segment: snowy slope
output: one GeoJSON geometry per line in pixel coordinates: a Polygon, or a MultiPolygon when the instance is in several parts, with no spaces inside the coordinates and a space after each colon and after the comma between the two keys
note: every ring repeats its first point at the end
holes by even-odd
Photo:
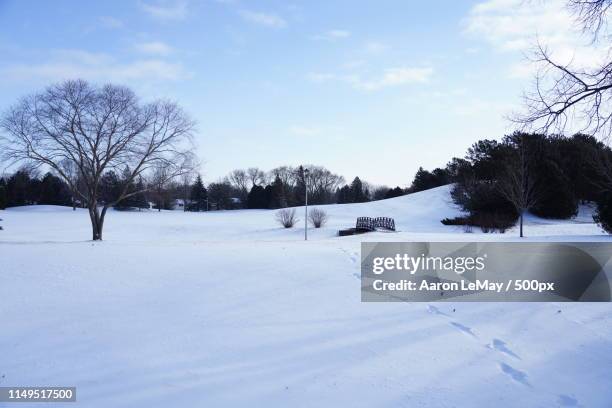
{"type": "MultiPolygon", "coordinates": [[[[105,222],[104,239],[111,242],[144,241],[194,242],[235,240],[282,241],[303,239],[304,207],[297,207],[296,211],[300,221],[294,230],[281,229],[274,220],[274,210],[262,210],[215,211],[206,213],[183,213],[179,211],[152,211],[132,212],[110,211],[105,222]]],[[[338,229],[354,226],[357,216],[387,216],[395,219],[398,234],[375,233],[365,236],[342,238],[348,240],[420,239],[425,240],[504,240],[513,239],[517,234],[512,229],[505,234],[488,234],[482,238],[479,229],[475,228],[472,234],[465,234],[462,227],[445,226],[439,221],[444,218],[462,215],[449,198],[450,185],[391,199],[367,203],[315,206],[323,209],[329,214],[329,222],[324,228],[317,230],[310,229],[310,238],[316,240],[336,237],[338,229]]],[[[71,208],[51,206],[31,206],[7,209],[3,216],[5,228],[11,233],[2,234],[0,240],[28,242],[37,241],[68,242],[89,240],[91,234],[87,212],[80,208],[74,213],[71,208]]],[[[526,236],[531,237],[568,240],[568,234],[574,239],[603,240],[609,239],[593,222],[590,208],[582,207],[579,216],[572,220],[546,220],[531,216],[527,219],[526,236]]]]}
{"type": "MultiPolygon", "coordinates": [[[[612,305],[608,304],[450,304],[368,304],[360,302],[359,247],[360,240],[490,240],[514,239],[515,231],[504,234],[465,234],[461,228],[442,226],[439,219],[460,214],[450,203],[447,186],[375,203],[324,206],[331,218],[327,228],[311,232],[309,242],[303,242],[301,229],[283,230],[274,223],[273,211],[253,210],[208,213],[154,212],[111,212],[105,225],[105,242],[87,242],[90,235],[86,211],[55,207],[21,207],[0,212],[5,230],[0,232],[0,311],[2,318],[0,385],[76,385],[79,403],[67,407],[320,406],[448,407],[463,406],[534,407],[569,406],[612,407],[609,380],[612,376],[612,305]],[[335,230],[350,226],[358,216],[393,216],[401,232],[337,238],[335,230]]],[[[588,207],[574,220],[560,222],[529,217],[526,232],[536,240],[610,240],[590,220],[588,207]]]]}

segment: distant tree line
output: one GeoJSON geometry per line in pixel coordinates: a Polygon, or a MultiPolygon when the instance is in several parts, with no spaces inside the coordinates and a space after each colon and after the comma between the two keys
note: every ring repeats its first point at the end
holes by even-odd
{"type": "MultiPolygon", "coordinates": [[[[127,167],[119,172],[112,170],[104,172],[99,183],[99,204],[114,203],[113,207],[120,210],[154,208],[158,210],[179,208],[189,211],[248,209],[274,209],[304,205],[306,185],[307,187],[309,204],[358,203],[392,198],[450,183],[446,169],[436,169],[430,172],[421,168],[417,171],[410,188],[374,186],[356,177],[349,183],[345,183],[344,178],[321,166],[309,165],[307,180],[305,178],[304,167],[281,166],[266,172],[258,168],[236,169],[220,180],[205,185],[200,176],[190,173],[178,178],[169,179],[164,168],[159,166],[148,178],[140,176],[135,180],[128,180],[132,171],[127,167]],[[127,198],[118,200],[125,188],[127,198]]],[[[0,208],[25,205],[41,204],[81,206],[80,197],[73,197],[70,189],[62,179],[49,172],[40,178],[35,170],[24,167],[11,175],[0,178],[0,208]]],[[[77,187],[82,183],[76,176],[74,183],[77,187]]]]}
{"type": "MultiPolygon", "coordinates": [[[[147,177],[140,176],[130,180],[131,170],[126,166],[122,171],[108,170],[100,176],[98,197],[99,205],[111,204],[116,209],[121,210],[153,208],[159,210],[182,209],[186,211],[226,210],[241,209],[276,209],[304,205],[306,187],[309,204],[356,203],[402,196],[408,191],[399,187],[391,188],[384,186],[374,187],[356,176],[351,183],[346,184],[344,178],[321,166],[309,165],[307,177],[303,167],[281,166],[266,172],[257,168],[235,170],[221,180],[205,185],[200,176],[192,173],[169,179],[163,166],[157,168],[147,177]]],[[[79,196],[74,197],[71,190],[63,180],[50,172],[40,177],[36,171],[24,166],[13,174],[0,178],[0,208],[25,205],[41,204],[82,206],[79,196]]],[[[73,183],[78,188],[83,182],[76,176],[73,183]]]]}

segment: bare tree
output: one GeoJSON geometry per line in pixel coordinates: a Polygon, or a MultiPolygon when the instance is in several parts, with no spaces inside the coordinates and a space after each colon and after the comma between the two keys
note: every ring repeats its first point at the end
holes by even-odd
{"type": "MultiPolygon", "coordinates": [[[[607,45],[608,57],[603,63],[593,67],[582,67],[572,61],[563,63],[552,58],[551,53],[545,46],[538,44],[534,53],[534,62],[540,66],[534,80],[533,89],[524,94],[525,111],[510,118],[527,130],[534,130],[546,133],[551,131],[563,133],[569,123],[581,132],[594,135],[598,134],[604,138],[612,136],[612,73],[611,48],[607,45]]],[[[591,32],[594,44],[607,27],[607,18],[612,6],[612,0],[568,0],[568,6],[574,13],[578,22],[585,32],[591,32]]]]}
{"type": "Polygon", "coordinates": [[[266,180],[266,176],[264,172],[258,168],[254,167],[250,168],[248,168],[246,172],[251,183],[251,187],[255,185],[265,184],[266,180]]]}
{"type": "Polygon", "coordinates": [[[273,180],[278,177],[286,188],[291,189],[295,187],[297,180],[296,173],[296,169],[290,166],[283,166],[272,169],[269,173],[270,179],[273,180]]]}
{"type": "Polygon", "coordinates": [[[581,25],[584,32],[590,32],[593,36],[593,41],[597,40],[601,32],[606,30],[608,13],[612,8],[612,1],[608,0],[568,0],[568,8],[573,12],[576,17],[577,22],[581,25]]]}
{"type": "Polygon", "coordinates": [[[240,169],[236,169],[231,172],[228,176],[228,180],[233,187],[238,191],[240,195],[240,199],[243,205],[246,205],[247,200],[249,191],[249,183],[250,177],[245,170],[240,169]]]}
{"type": "Polygon", "coordinates": [[[74,194],[87,205],[92,226],[92,240],[101,240],[105,216],[108,208],[127,197],[143,192],[127,190],[134,180],[162,163],[168,168],[164,176],[170,179],[184,173],[192,155],[191,138],[194,124],[176,103],[165,101],[156,101],[142,105],[128,87],[110,85],[96,87],[82,80],[72,80],[51,86],[41,92],[25,98],[10,109],[1,119],[0,126],[5,132],[1,140],[5,158],[13,162],[28,161],[51,168],[67,183],[74,194]],[[120,172],[125,168],[131,169],[127,177],[123,178],[119,194],[115,201],[99,204],[100,181],[104,173],[111,170],[120,172]],[[84,190],[75,186],[74,178],[66,173],[66,165],[69,161],[74,164],[84,185],[84,190]]]}
{"type": "Polygon", "coordinates": [[[343,177],[335,174],[323,167],[311,165],[309,167],[308,185],[309,195],[312,199],[312,202],[325,203],[330,203],[334,201],[335,197],[335,192],[338,187],[345,182],[343,177]]]}
{"type": "Polygon", "coordinates": [[[519,215],[519,225],[520,237],[523,237],[523,225],[524,215],[527,211],[538,203],[540,194],[539,186],[533,171],[532,172],[533,158],[529,155],[533,153],[529,147],[529,143],[525,141],[525,135],[519,135],[514,138],[515,148],[509,154],[505,164],[503,173],[501,174],[497,183],[497,187],[499,191],[514,207],[519,215]]]}
{"type": "Polygon", "coordinates": [[[196,160],[192,158],[192,162],[187,164],[185,167],[185,172],[180,175],[180,184],[179,188],[181,197],[183,201],[183,211],[188,211],[188,206],[191,205],[190,198],[191,200],[191,190],[192,184],[195,178],[200,164],[194,161],[196,160]]]}

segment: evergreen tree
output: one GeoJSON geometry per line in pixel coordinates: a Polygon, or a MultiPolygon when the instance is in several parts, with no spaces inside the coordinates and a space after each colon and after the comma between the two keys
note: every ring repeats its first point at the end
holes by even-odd
{"type": "Polygon", "coordinates": [[[148,209],[150,208],[150,204],[145,193],[145,189],[146,187],[142,179],[143,178],[139,178],[139,181],[136,186],[138,192],[135,197],[135,207],[141,209],[148,209]]]}
{"type": "Polygon", "coordinates": [[[208,191],[208,195],[212,208],[213,204],[217,210],[230,209],[234,208],[234,205],[232,201],[232,186],[228,182],[222,181],[224,182],[213,183],[209,184],[208,191]]]}
{"type": "MultiPolygon", "coordinates": [[[[547,138],[544,136],[539,136],[542,150],[538,158],[534,157],[533,167],[540,184],[539,189],[539,197],[537,201],[530,211],[534,214],[544,218],[550,218],[565,219],[570,218],[576,215],[578,211],[578,200],[575,194],[572,181],[563,168],[563,162],[560,148],[561,140],[556,138],[547,138]]],[[[580,164],[576,163],[575,166],[580,168],[580,164]]]]}
{"type": "Polygon", "coordinates": [[[191,211],[206,211],[207,209],[208,194],[206,188],[205,188],[200,175],[198,175],[194,183],[191,188],[191,195],[190,193],[191,204],[188,209],[191,211]]]}
{"type": "Polygon", "coordinates": [[[139,181],[136,183],[130,183],[128,187],[128,194],[134,194],[120,201],[114,208],[121,210],[137,208],[140,210],[143,209],[149,209],[150,207],[149,203],[144,193],[145,187],[141,177],[139,177],[139,181]]]}
{"type": "Polygon", "coordinates": [[[398,186],[396,187],[388,190],[384,198],[387,199],[397,197],[404,195],[404,191],[398,186]]]}
{"type": "Polygon", "coordinates": [[[351,188],[347,185],[345,185],[337,191],[337,203],[341,204],[354,202],[352,200],[351,192],[351,188]]]}
{"type": "Polygon", "coordinates": [[[18,170],[7,180],[7,206],[9,207],[26,205],[35,203],[32,199],[36,193],[32,191],[33,184],[28,171],[26,170],[18,170]]]}
{"type": "Polygon", "coordinates": [[[410,188],[410,192],[415,192],[422,191],[447,184],[450,182],[449,172],[445,169],[437,168],[430,172],[419,167],[410,188]]]}
{"type": "Polygon", "coordinates": [[[612,234],[612,192],[608,192],[601,195],[597,202],[597,207],[595,215],[593,217],[594,221],[605,231],[610,234],[612,234]]]}
{"type": "Polygon", "coordinates": [[[363,184],[359,178],[360,177],[355,177],[351,184],[350,188],[351,202],[355,203],[364,202],[368,201],[368,197],[363,187],[363,184]]]}
{"type": "Polygon", "coordinates": [[[305,193],[306,189],[305,184],[305,175],[303,166],[299,166],[295,172],[296,182],[294,190],[294,205],[300,206],[305,204],[305,193]]]}
{"type": "Polygon", "coordinates": [[[4,178],[0,178],[0,209],[4,209],[6,208],[8,203],[7,184],[5,179],[4,178]]]}
{"type": "Polygon", "coordinates": [[[279,176],[276,176],[272,184],[267,187],[270,187],[268,197],[269,207],[274,209],[279,208],[284,208],[288,206],[288,201],[287,196],[284,185],[279,176]]]}
{"type": "Polygon", "coordinates": [[[253,185],[248,195],[247,202],[247,208],[252,209],[265,209],[269,208],[268,197],[264,188],[264,187],[257,185],[253,185]]]}
{"type": "Polygon", "coordinates": [[[38,204],[47,205],[71,205],[71,195],[68,186],[59,178],[48,172],[43,178],[40,184],[40,194],[38,204]]]}

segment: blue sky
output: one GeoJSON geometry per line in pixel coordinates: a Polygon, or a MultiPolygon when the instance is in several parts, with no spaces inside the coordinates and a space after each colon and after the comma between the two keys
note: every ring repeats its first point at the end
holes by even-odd
{"type": "Polygon", "coordinates": [[[457,1],[445,0],[426,2],[398,0],[366,1],[272,1],[206,0],[66,1],[0,0],[0,109],[4,110],[20,97],[59,80],[80,77],[96,83],[112,82],[131,86],[144,100],[167,96],[181,103],[198,123],[197,142],[204,178],[210,183],[234,169],[255,166],[268,170],[279,165],[309,163],[324,165],[349,180],[357,175],[373,184],[408,185],[418,167],[441,167],[453,156],[462,156],[471,143],[482,138],[499,138],[512,127],[503,116],[520,106],[521,91],[529,84],[531,69],[524,57],[536,36],[569,56],[579,45],[568,31],[569,17],[558,0],[526,5],[520,0],[457,1]]]}

